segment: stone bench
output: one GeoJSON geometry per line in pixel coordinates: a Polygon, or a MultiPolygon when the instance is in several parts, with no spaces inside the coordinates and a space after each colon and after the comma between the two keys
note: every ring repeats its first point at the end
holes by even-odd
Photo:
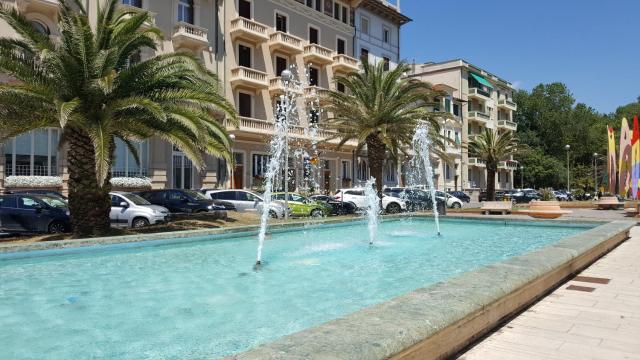
{"type": "Polygon", "coordinates": [[[498,213],[505,215],[511,212],[512,208],[512,202],[508,201],[486,201],[482,203],[481,210],[483,214],[488,215],[493,212],[498,213]]]}
{"type": "Polygon", "coordinates": [[[613,196],[603,196],[595,203],[596,209],[601,210],[614,210],[624,206],[624,203],[620,202],[617,197],[613,196]]]}

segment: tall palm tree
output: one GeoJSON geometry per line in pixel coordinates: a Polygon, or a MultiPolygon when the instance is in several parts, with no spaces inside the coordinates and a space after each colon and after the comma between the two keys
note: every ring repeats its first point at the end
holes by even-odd
{"type": "Polygon", "coordinates": [[[59,39],[54,40],[36,30],[29,20],[11,7],[0,8],[0,17],[20,35],[20,39],[0,37],[0,71],[18,81],[0,85],[0,116],[1,140],[43,127],[61,128],[61,143],[68,144],[69,202],[73,230],[76,236],[102,235],[109,230],[110,199],[108,195],[111,164],[115,147],[115,139],[121,139],[137,157],[133,142],[156,135],[179,148],[199,167],[204,166],[204,153],[230,159],[230,139],[223,125],[213,115],[223,113],[236,120],[234,109],[220,93],[217,77],[203,67],[194,56],[184,53],[160,55],[137,63],[129,61],[145,49],[154,50],[162,35],[158,28],[147,26],[151,23],[149,14],[117,9],[118,0],[110,0],[98,9],[96,26],[92,27],[81,0],[59,0],[59,39]]]}
{"type": "Polygon", "coordinates": [[[469,156],[476,157],[484,161],[486,166],[487,174],[487,200],[492,201],[495,199],[495,176],[498,169],[498,162],[510,160],[512,155],[518,154],[518,144],[517,140],[511,132],[505,132],[499,133],[493,130],[485,128],[484,132],[476,136],[473,140],[469,142],[468,147],[469,156]]]}
{"type": "Polygon", "coordinates": [[[433,134],[439,134],[439,124],[436,117],[443,115],[430,110],[437,104],[437,98],[440,94],[432,89],[430,84],[403,76],[410,69],[407,64],[401,63],[394,69],[385,72],[383,61],[373,65],[365,61],[363,65],[363,71],[335,77],[336,82],[344,85],[346,92],[329,91],[327,110],[334,115],[325,122],[325,127],[336,132],[336,137],[340,139],[339,147],[352,140],[357,141],[359,147],[366,145],[370,172],[376,180],[377,192],[382,193],[383,178],[383,166],[387,149],[396,160],[400,152],[405,152],[407,145],[411,143],[418,121],[428,121],[433,134]]]}

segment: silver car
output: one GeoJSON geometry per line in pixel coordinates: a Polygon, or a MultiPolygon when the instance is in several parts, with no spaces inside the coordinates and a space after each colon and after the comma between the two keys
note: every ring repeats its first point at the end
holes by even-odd
{"type": "Polygon", "coordinates": [[[138,228],[152,224],[165,223],[169,217],[169,211],[164,207],[152,204],[145,199],[136,194],[124,192],[110,192],[111,202],[110,220],[112,225],[138,228]]]}
{"type": "MultiPolygon", "coordinates": [[[[228,189],[210,190],[206,190],[202,190],[207,198],[228,202],[233,204],[238,212],[245,212],[249,211],[256,212],[262,212],[263,196],[248,190],[237,189],[233,190],[228,189]]],[[[284,217],[284,204],[280,201],[272,201],[270,205],[270,210],[269,212],[272,218],[280,218],[284,217]]]]}

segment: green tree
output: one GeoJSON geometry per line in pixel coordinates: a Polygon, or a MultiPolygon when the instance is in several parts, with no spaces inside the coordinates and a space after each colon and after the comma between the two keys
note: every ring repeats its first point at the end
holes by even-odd
{"type": "MultiPolygon", "coordinates": [[[[344,85],[347,92],[330,91],[328,98],[328,111],[334,115],[324,124],[328,129],[335,130],[340,140],[339,147],[352,140],[358,141],[359,146],[366,145],[370,171],[376,182],[377,191],[381,193],[383,182],[383,166],[387,149],[395,159],[411,141],[418,121],[427,121],[430,126],[430,132],[434,135],[440,133],[437,117],[443,115],[432,111],[439,93],[433,90],[429,84],[418,80],[405,77],[404,73],[410,68],[402,62],[393,70],[385,71],[383,61],[376,65],[364,62],[363,71],[343,76],[336,76],[335,81],[344,85]]],[[[437,136],[431,136],[435,139],[436,149],[442,149],[442,139],[437,136]]]]}
{"type": "MultiPolygon", "coordinates": [[[[541,188],[551,187],[558,188],[562,174],[566,174],[566,170],[563,162],[552,156],[544,154],[542,150],[538,148],[534,148],[519,154],[518,159],[520,163],[524,168],[524,187],[541,188]]],[[[516,175],[517,179],[521,179],[520,168],[516,175]]]]}
{"type": "Polygon", "coordinates": [[[0,85],[0,125],[6,138],[44,127],[62,128],[62,142],[68,144],[69,200],[73,230],[76,236],[101,235],[109,229],[109,175],[116,138],[122,139],[136,155],[131,141],[157,136],[175,145],[199,167],[204,165],[204,153],[229,159],[230,140],[222,123],[215,119],[214,113],[222,111],[235,120],[234,110],[220,93],[217,76],[206,70],[192,54],[176,53],[156,56],[132,65],[130,59],[145,48],[154,50],[162,35],[158,28],[146,26],[151,23],[149,14],[117,10],[118,0],[110,0],[98,9],[97,24],[92,28],[87,13],[80,0],[61,0],[59,11],[59,39],[55,41],[37,31],[25,17],[10,7],[0,9],[0,16],[21,38],[0,38],[0,71],[18,81],[0,85]]]}
{"type": "Polygon", "coordinates": [[[484,160],[486,166],[487,176],[487,199],[492,202],[495,198],[495,178],[499,162],[509,160],[518,152],[518,142],[511,132],[503,132],[499,133],[493,130],[485,128],[484,132],[474,138],[468,145],[469,155],[484,160]]]}

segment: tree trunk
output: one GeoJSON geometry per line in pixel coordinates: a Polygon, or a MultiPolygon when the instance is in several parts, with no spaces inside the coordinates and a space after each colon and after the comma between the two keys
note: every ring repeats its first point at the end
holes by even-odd
{"type": "Polygon", "coordinates": [[[497,169],[497,164],[491,164],[487,162],[486,166],[487,172],[487,185],[486,189],[487,197],[487,201],[494,201],[495,199],[495,177],[497,169]]]}
{"type": "Polygon", "coordinates": [[[369,162],[369,166],[371,175],[375,178],[376,182],[376,189],[380,197],[382,195],[383,179],[383,169],[385,154],[385,145],[380,139],[377,134],[373,134],[366,137],[367,150],[367,154],[369,162]]]}
{"type": "Polygon", "coordinates": [[[109,193],[111,189],[108,177],[103,186],[99,186],[96,177],[95,154],[93,143],[84,130],[69,127],[65,129],[69,145],[68,156],[69,180],[69,207],[71,215],[71,224],[74,237],[101,236],[108,232],[110,225],[110,211],[111,203],[109,193]]]}

